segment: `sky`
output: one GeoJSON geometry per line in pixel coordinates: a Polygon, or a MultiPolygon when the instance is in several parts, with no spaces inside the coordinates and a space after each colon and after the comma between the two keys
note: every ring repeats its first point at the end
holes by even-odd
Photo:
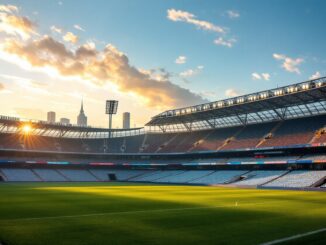
{"type": "Polygon", "coordinates": [[[90,1],[58,0],[44,0],[12,1],[0,0],[0,115],[12,116],[31,119],[46,120],[46,111],[55,111],[58,119],[64,117],[76,123],[82,98],[89,125],[107,127],[108,120],[105,114],[105,100],[110,99],[119,100],[118,114],[114,117],[113,126],[117,128],[122,126],[122,113],[128,110],[131,114],[131,126],[142,126],[153,116],[165,110],[208,102],[273,88],[324,76],[326,72],[326,34],[325,30],[326,16],[326,0],[272,0],[268,1],[254,0],[241,1],[229,0],[173,0],[156,1],[144,0],[96,0],[90,1]]]}

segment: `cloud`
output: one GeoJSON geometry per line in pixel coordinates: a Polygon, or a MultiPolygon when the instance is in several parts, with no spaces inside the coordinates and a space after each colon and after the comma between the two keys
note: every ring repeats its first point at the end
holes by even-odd
{"type": "Polygon", "coordinates": [[[207,21],[202,20],[198,20],[196,16],[193,14],[185,11],[172,9],[168,9],[167,12],[167,18],[171,20],[171,21],[178,22],[178,21],[188,23],[194,25],[199,29],[206,30],[219,33],[224,33],[227,31],[222,27],[214,24],[207,21]]]}
{"type": "Polygon", "coordinates": [[[60,33],[62,33],[62,29],[57,27],[53,25],[53,26],[50,27],[51,31],[54,32],[62,34],[60,33]]]}
{"type": "Polygon", "coordinates": [[[204,66],[198,66],[194,69],[189,69],[180,73],[180,76],[183,77],[189,77],[199,74],[204,68],[204,66]]]}
{"type": "Polygon", "coordinates": [[[4,90],[5,88],[3,84],[1,82],[0,84],[0,91],[4,90]]]}
{"type": "Polygon", "coordinates": [[[225,92],[225,95],[228,97],[235,97],[240,95],[240,93],[237,89],[231,88],[229,90],[228,88],[225,92]]]}
{"type": "Polygon", "coordinates": [[[36,27],[34,23],[26,17],[23,17],[12,14],[12,12],[17,11],[18,11],[18,7],[11,5],[0,5],[0,32],[3,32],[9,35],[18,36],[24,39],[28,39],[33,34],[37,34],[35,31],[35,27],[36,27]]]}
{"type": "Polygon", "coordinates": [[[86,32],[85,31],[80,25],[76,24],[75,23],[74,28],[78,30],[82,31],[86,32]]]}
{"type": "Polygon", "coordinates": [[[176,64],[185,64],[187,59],[186,56],[179,56],[175,61],[176,64]]]}
{"type": "Polygon", "coordinates": [[[73,43],[73,44],[77,43],[79,38],[74,34],[72,32],[68,32],[63,36],[63,40],[67,42],[73,43]]]}
{"type": "Polygon", "coordinates": [[[296,58],[294,59],[286,56],[282,54],[278,54],[274,53],[273,55],[274,59],[283,61],[282,66],[286,71],[294,73],[300,74],[301,72],[298,67],[300,65],[304,62],[304,59],[300,58],[296,58]]]}
{"type": "Polygon", "coordinates": [[[225,46],[231,48],[236,41],[237,40],[233,38],[226,40],[224,38],[220,37],[216,39],[215,38],[214,43],[217,45],[225,46]]]}
{"type": "MultiPolygon", "coordinates": [[[[67,77],[79,78],[85,81],[90,81],[98,85],[103,85],[107,83],[115,85],[121,92],[133,94],[142,98],[144,103],[153,108],[166,108],[186,106],[193,104],[207,102],[196,94],[171,82],[168,78],[161,80],[153,78],[150,74],[146,74],[129,64],[129,58],[115,47],[109,43],[102,51],[96,50],[94,46],[85,44],[78,47],[74,50],[71,50],[62,43],[49,36],[43,36],[43,37],[27,42],[21,40],[9,39],[0,46],[0,50],[5,55],[1,55],[2,58],[14,57],[18,60],[26,62],[31,66],[39,69],[43,68],[43,72],[47,72],[49,68],[61,75],[67,77]]],[[[199,65],[198,69],[204,68],[199,65]]]]}
{"type": "Polygon", "coordinates": [[[18,8],[16,6],[12,5],[0,5],[0,12],[5,12],[9,13],[18,12],[18,8]]]}
{"type": "Polygon", "coordinates": [[[46,116],[46,112],[40,109],[32,108],[24,108],[18,107],[20,108],[14,108],[15,113],[20,117],[23,118],[33,119],[34,118],[45,118],[46,116]]]}
{"type": "Polygon", "coordinates": [[[228,10],[227,13],[229,18],[232,19],[239,18],[240,16],[239,12],[237,11],[232,10],[228,10]]]}
{"type": "Polygon", "coordinates": [[[63,5],[63,2],[62,1],[58,1],[58,5],[61,5],[59,6],[63,5]]]}
{"type": "Polygon", "coordinates": [[[262,73],[260,74],[256,72],[255,72],[251,74],[253,80],[264,80],[268,81],[270,78],[270,74],[268,73],[262,73]]]}
{"type": "Polygon", "coordinates": [[[321,75],[319,71],[317,71],[312,75],[311,75],[309,79],[314,80],[312,79],[317,79],[321,77],[321,75]]]}

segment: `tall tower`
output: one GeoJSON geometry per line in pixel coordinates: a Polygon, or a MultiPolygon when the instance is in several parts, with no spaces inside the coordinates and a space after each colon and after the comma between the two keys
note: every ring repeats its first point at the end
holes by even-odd
{"type": "Polygon", "coordinates": [[[51,111],[47,113],[47,122],[50,123],[55,123],[56,117],[56,113],[52,111],[51,111]]]}
{"type": "Polygon", "coordinates": [[[80,126],[87,126],[87,117],[84,112],[83,105],[83,101],[82,99],[80,112],[77,118],[77,125],[80,126]]]}
{"type": "Polygon", "coordinates": [[[123,129],[129,129],[130,127],[130,112],[124,112],[123,115],[123,129]]]}

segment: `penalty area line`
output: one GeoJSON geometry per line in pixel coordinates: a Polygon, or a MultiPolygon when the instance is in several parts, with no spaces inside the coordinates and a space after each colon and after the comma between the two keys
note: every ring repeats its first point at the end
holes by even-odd
{"type": "Polygon", "coordinates": [[[320,229],[308,232],[295,235],[288,237],[284,237],[286,238],[279,239],[264,243],[259,244],[261,245],[272,245],[277,244],[288,241],[293,240],[304,237],[320,233],[325,232],[326,232],[326,228],[321,228],[323,229],[320,229]]]}

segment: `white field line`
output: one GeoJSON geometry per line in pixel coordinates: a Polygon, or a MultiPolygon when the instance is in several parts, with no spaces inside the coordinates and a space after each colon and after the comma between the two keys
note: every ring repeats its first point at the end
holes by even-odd
{"type": "Polygon", "coordinates": [[[73,215],[51,216],[38,217],[22,218],[12,219],[0,220],[0,223],[5,222],[25,221],[42,220],[51,219],[72,218],[86,217],[99,216],[127,214],[149,213],[150,212],[166,212],[181,211],[206,209],[210,209],[228,207],[240,207],[246,205],[252,205],[269,204],[278,202],[280,201],[276,201],[274,202],[266,202],[248,203],[234,202],[234,204],[213,206],[197,207],[176,208],[164,209],[143,210],[129,211],[110,212],[100,213],[95,213],[87,214],[73,215]]]}
{"type": "Polygon", "coordinates": [[[312,235],[323,232],[326,232],[326,228],[322,228],[322,229],[317,230],[304,233],[299,234],[292,236],[280,239],[275,240],[268,242],[260,244],[261,245],[272,245],[277,244],[288,241],[312,235]]]}

